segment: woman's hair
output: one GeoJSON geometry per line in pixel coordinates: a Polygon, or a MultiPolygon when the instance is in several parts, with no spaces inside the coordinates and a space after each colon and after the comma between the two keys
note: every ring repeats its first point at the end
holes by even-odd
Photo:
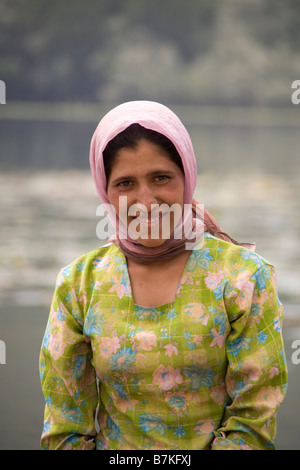
{"type": "MultiPolygon", "coordinates": [[[[118,134],[111,140],[107,144],[103,152],[103,159],[106,178],[106,181],[108,181],[117,153],[123,148],[136,148],[141,140],[146,140],[158,146],[164,150],[172,161],[180,168],[184,175],[184,170],[181,158],[174,144],[164,135],[156,131],[144,127],[137,123],[134,123],[118,134]]],[[[206,210],[204,212],[204,218],[205,230],[217,237],[221,238],[234,244],[248,247],[252,244],[243,243],[239,243],[222,230],[212,215],[206,210]]]]}
{"type": "Polygon", "coordinates": [[[111,171],[115,158],[119,150],[123,148],[136,148],[138,144],[141,140],[145,140],[160,147],[167,153],[169,157],[181,170],[184,174],[184,171],[180,155],[172,142],[165,136],[153,130],[145,128],[139,124],[136,123],[131,125],[123,131],[115,136],[106,146],[103,152],[103,158],[106,177],[107,182],[111,171]]]}

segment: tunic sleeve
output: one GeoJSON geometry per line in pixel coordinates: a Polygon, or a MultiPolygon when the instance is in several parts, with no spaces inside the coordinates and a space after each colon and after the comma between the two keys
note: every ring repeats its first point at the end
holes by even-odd
{"type": "Polygon", "coordinates": [[[94,438],[96,434],[95,425],[95,415],[97,404],[97,384],[95,371],[91,363],[92,351],[88,339],[84,336],[82,314],[75,289],[69,285],[64,276],[60,272],[52,302],[51,309],[40,353],[40,373],[42,388],[45,399],[44,425],[41,440],[42,448],[49,450],[94,450],[94,438]]]}
{"type": "Polygon", "coordinates": [[[263,265],[237,289],[231,291],[227,299],[227,310],[231,325],[231,329],[226,342],[226,349],[228,361],[228,366],[226,378],[226,386],[229,399],[220,428],[214,433],[213,450],[242,450],[259,449],[264,450],[275,449],[274,440],[276,433],[276,416],[277,410],[285,395],[287,384],[287,372],[282,334],[282,307],[277,295],[275,269],[270,265],[263,265]]]}

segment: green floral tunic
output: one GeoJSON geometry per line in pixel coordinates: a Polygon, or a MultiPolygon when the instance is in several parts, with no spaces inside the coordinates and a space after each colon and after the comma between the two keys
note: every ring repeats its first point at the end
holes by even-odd
{"type": "Polygon", "coordinates": [[[246,249],[205,234],[204,244],[192,251],[182,276],[174,302],[155,308],[134,305],[125,257],[115,244],[109,244],[82,256],[59,273],[50,314],[41,349],[40,368],[42,387],[46,402],[42,446],[47,449],[83,449],[87,450],[122,449],[167,449],[178,450],[211,449],[274,449],[274,439],[276,432],[276,412],[285,395],[287,380],[286,364],[281,330],[282,308],[277,296],[274,267],[256,254],[246,249]]]}

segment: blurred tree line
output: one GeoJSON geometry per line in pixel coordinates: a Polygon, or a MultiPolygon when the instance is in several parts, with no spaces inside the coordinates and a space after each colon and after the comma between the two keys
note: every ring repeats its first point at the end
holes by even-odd
{"type": "Polygon", "coordinates": [[[7,88],[7,100],[119,102],[131,99],[154,99],[171,103],[220,104],[285,104],[290,101],[290,87],[293,80],[300,79],[300,2],[295,0],[161,0],[0,0],[0,79],[5,81],[7,88]]]}

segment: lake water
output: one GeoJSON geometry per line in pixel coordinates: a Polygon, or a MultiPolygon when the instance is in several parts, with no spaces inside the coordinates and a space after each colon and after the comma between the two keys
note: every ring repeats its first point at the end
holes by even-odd
{"type": "MultiPolygon", "coordinates": [[[[43,404],[38,375],[38,355],[58,270],[82,254],[104,243],[96,237],[97,216],[96,211],[99,202],[88,166],[89,141],[96,125],[91,119],[84,122],[26,121],[9,119],[0,121],[0,325],[0,339],[6,344],[6,364],[0,364],[0,449],[38,449],[42,424],[43,404]]],[[[279,294],[285,309],[284,332],[290,375],[288,395],[279,412],[277,448],[300,449],[300,365],[291,364],[292,342],[300,337],[300,253],[299,246],[300,224],[300,127],[289,121],[286,125],[256,125],[236,121],[211,123],[203,117],[199,122],[189,119],[187,125],[193,140],[198,166],[198,181],[195,196],[217,219],[226,231],[240,241],[256,241],[257,252],[271,261],[277,269],[279,294]]]]}

